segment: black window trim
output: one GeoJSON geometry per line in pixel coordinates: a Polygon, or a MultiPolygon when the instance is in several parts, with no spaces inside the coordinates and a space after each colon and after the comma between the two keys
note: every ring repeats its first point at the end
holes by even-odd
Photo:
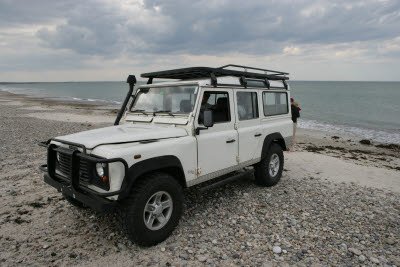
{"type": "Polygon", "coordinates": [[[289,113],[289,111],[288,96],[287,92],[271,91],[263,91],[262,94],[262,101],[263,111],[264,117],[268,117],[275,116],[285,115],[289,113]],[[265,94],[267,93],[282,93],[286,95],[286,99],[287,111],[286,113],[282,113],[270,115],[266,115],[265,112],[264,95],[265,94]]]}
{"type": "MultiPolygon", "coordinates": [[[[207,92],[210,92],[212,94],[227,94],[228,112],[229,119],[228,121],[220,122],[214,122],[214,124],[218,124],[229,123],[232,121],[231,114],[230,103],[229,92],[228,90],[226,91],[207,90],[203,90],[203,93],[201,98],[202,100],[203,95],[207,92]]],[[[198,122],[198,118],[200,114],[201,102],[201,100],[200,99],[200,105],[198,109],[199,109],[199,115],[197,117],[197,124],[199,125],[203,125],[198,122]]],[[[207,89],[209,88],[205,88],[203,89],[207,89]]]]}
{"type": "MultiPolygon", "coordinates": [[[[249,119],[239,119],[238,112],[237,110],[236,114],[239,122],[252,120],[259,119],[260,119],[259,110],[258,104],[259,106],[258,99],[258,92],[256,91],[249,91],[239,90],[237,91],[236,92],[236,106],[238,106],[237,97],[237,93],[254,93],[256,96],[256,105],[257,105],[256,109],[253,107],[253,111],[256,110],[257,113],[257,117],[256,117],[249,119]]],[[[251,98],[252,105],[253,106],[253,98],[252,100],[251,98]]]]}

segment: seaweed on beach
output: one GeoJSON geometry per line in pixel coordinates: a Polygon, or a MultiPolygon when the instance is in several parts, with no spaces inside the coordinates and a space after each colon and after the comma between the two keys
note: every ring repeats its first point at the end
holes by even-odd
{"type": "Polygon", "coordinates": [[[394,144],[378,144],[380,145],[376,145],[376,147],[381,148],[396,150],[400,150],[400,145],[394,144]]]}
{"type": "Polygon", "coordinates": [[[341,147],[335,147],[328,145],[329,146],[324,146],[326,149],[335,150],[346,152],[347,150],[345,148],[341,147]]]}
{"type": "Polygon", "coordinates": [[[384,166],[390,169],[391,169],[395,170],[400,171],[400,167],[395,167],[388,165],[382,165],[384,166]]]}
{"type": "Polygon", "coordinates": [[[306,151],[318,153],[321,151],[325,151],[325,148],[321,147],[311,146],[307,146],[305,149],[306,151]]]}

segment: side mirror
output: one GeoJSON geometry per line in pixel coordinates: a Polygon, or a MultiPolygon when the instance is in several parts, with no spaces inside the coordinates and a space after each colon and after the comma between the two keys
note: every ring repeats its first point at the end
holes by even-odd
{"type": "Polygon", "coordinates": [[[207,110],[205,111],[204,112],[204,116],[203,125],[208,128],[209,127],[213,127],[214,123],[213,116],[213,114],[211,110],[207,110]]]}

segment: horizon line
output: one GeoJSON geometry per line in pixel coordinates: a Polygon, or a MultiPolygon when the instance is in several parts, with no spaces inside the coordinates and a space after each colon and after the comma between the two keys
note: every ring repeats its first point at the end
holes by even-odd
{"type": "MultiPolygon", "coordinates": [[[[18,82],[0,81],[0,84],[24,84],[45,83],[70,83],[101,82],[122,82],[127,83],[122,80],[118,81],[119,80],[96,80],[98,81],[92,80],[88,80],[86,81],[34,81],[18,82]]],[[[400,80],[304,80],[298,79],[300,80],[288,80],[288,82],[294,81],[297,82],[400,82],[400,80]]],[[[154,81],[157,82],[166,82],[171,80],[161,80],[159,81],[154,81]]],[[[147,82],[147,80],[139,80],[136,82],[147,82]]]]}

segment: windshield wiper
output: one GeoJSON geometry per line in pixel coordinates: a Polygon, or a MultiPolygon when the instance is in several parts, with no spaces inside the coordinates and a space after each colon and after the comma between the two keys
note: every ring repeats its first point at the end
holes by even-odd
{"type": "Polygon", "coordinates": [[[171,112],[170,110],[162,110],[160,111],[154,111],[153,114],[154,117],[156,113],[165,113],[169,114],[169,115],[174,117],[174,116],[171,112]]]}
{"type": "Polygon", "coordinates": [[[131,113],[141,113],[145,115],[147,115],[144,111],[146,110],[142,109],[139,109],[137,110],[131,111],[131,113]]]}

